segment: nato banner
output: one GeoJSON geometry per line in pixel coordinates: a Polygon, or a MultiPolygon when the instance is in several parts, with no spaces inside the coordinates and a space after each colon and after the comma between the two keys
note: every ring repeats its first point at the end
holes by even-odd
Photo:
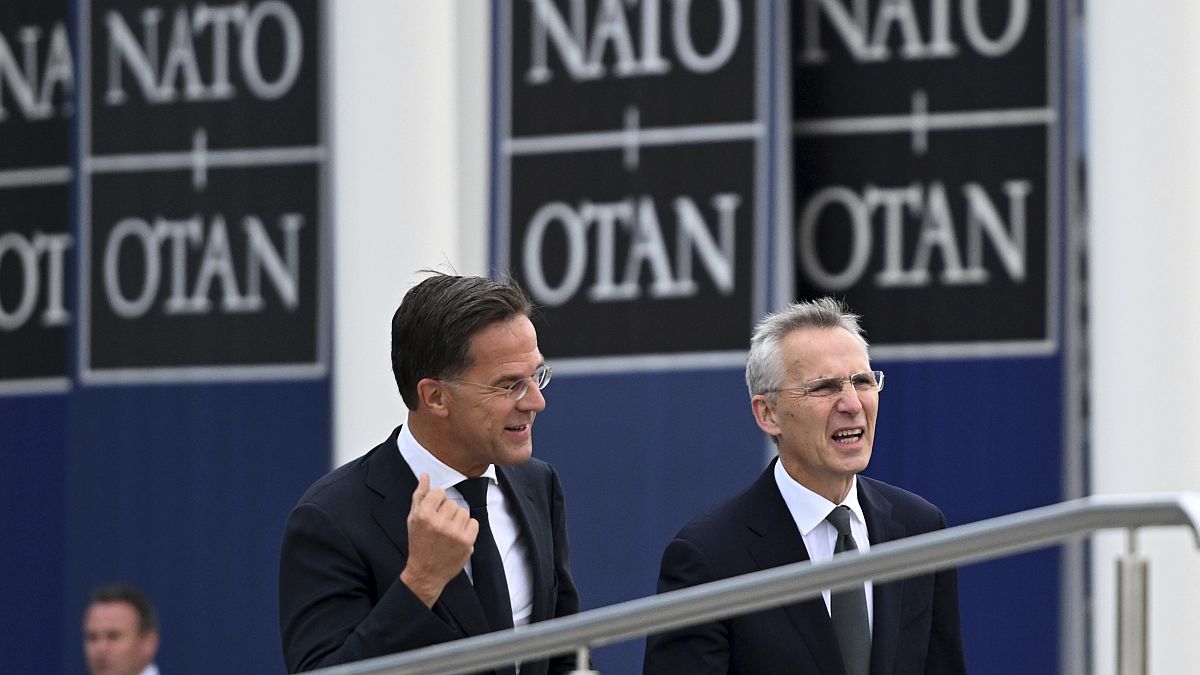
{"type": "MultiPolygon", "coordinates": [[[[1068,44],[1064,2],[833,2],[812,0],[793,4],[791,15],[794,221],[776,233],[780,296],[803,299],[826,295],[840,296],[863,317],[873,362],[889,374],[881,399],[876,444],[868,474],[913,490],[940,506],[954,525],[1077,497],[1067,477],[1080,474],[1070,394],[1079,371],[1069,361],[1079,319],[1065,298],[1078,296],[1078,280],[1066,274],[1069,265],[1066,121],[1069,117],[1063,64],[1068,44]]],[[[1063,580],[1082,574],[1051,549],[960,569],[961,604],[968,662],[972,673],[1053,672],[1065,653],[1064,634],[1084,599],[1061,596],[1063,580]]]]}
{"type": "MultiPolygon", "coordinates": [[[[752,423],[741,373],[753,323],[768,307],[768,248],[775,219],[789,206],[777,194],[787,124],[786,99],[779,94],[787,56],[781,49],[786,27],[778,3],[749,0],[710,2],[495,1],[493,160],[493,263],[497,272],[510,272],[540,306],[534,320],[541,350],[556,372],[546,411],[538,417],[535,453],[558,467],[567,491],[573,567],[586,609],[653,594],[659,558],[667,538],[700,509],[748,483],[766,462],[763,440],[752,423]]],[[[638,672],[643,644],[638,639],[598,651],[594,663],[605,672],[638,672]]]]}
{"type": "Polygon", "coordinates": [[[84,334],[79,347],[83,375],[93,381],[171,380],[177,372],[193,378],[258,377],[320,372],[323,357],[318,339],[320,247],[321,235],[317,200],[322,149],[318,146],[316,3],[172,6],[95,2],[91,38],[105,58],[94,62],[85,93],[88,128],[84,136],[88,179],[84,196],[84,334]]]}
{"type": "Polygon", "coordinates": [[[735,362],[747,343],[755,314],[765,307],[764,287],[754,273],[763,256],[770,207],[766,192],[771,155],[767,87],[769,59],[765,57],[769,8],[761,2],[722,2],[703,6],[686,3],[567,3],[539,0],[497,4],[498,27],[514,47],[499,54],[503,108],[497,109],[498,179],[493,201],[497,226],[495,260],[525,287],[542,309],[536,324],[544,330],[543,349],[557,357],[560,371],[572,362],[586,368],[619,363],[623,357],[653,355],[672,362],[701,355],[735,362]]]}
{"type": "Polygon", "coordinates": [[[67,332],[73,318],[67,304],[69,257],[74,254],[75,241],[69,227],[71,170],[68,165],[69,126],[73,109],[73,74],[64,3],[7,3],[0,11],[0,395],[62,390],[67,386],[67,332]]]}
{"type": "MultiPolygon", "coordinates": [[[[494,3],[493,262],[496,273],[511,273],[539,303],[539,345],[557,375],[538,426],[536,453],[560,467],[571,507],[573,561],[587,607],[653,594],[660,551],[683,523],[751,483],[774,450],[753,421],[743,373],[751,329],[766,312],[798,300],[833,294],[864,317],[873,362],[888,373],[869,474],[917,492],[941,506],[953,525],[1065,499],[1072,436],[1068,356],[1075,316],[1066,300],[1075,282],[1067,273],[1067,101],[1062,73],[1068,38],[1063,3],[841,0],[669,2],[665,1],[525,0],[494,3]]],[[[1059,555],[1052,551],[964,569],[961,590],[971,672],[1053,672],[1061,655],[1059,555]],[[1011,644],[1028,645],[1019,656],[1000,655],[1011,644]],[[995,611],[1020,597],[1020,613],[995,611]]],[[[596,663],[621,672],[640,669],[641,643],[601,649],[596,663]]]]}
{"type": "Polygon", "coordinates": [[[0,624],[2,672],[84,672],[81,621],[90,591],[111,582],[127,581],[145,590],[159,611],[165,672],[270,672],[280,670],[275,579],[282,524],[299,493],[330,466],[328,228],[325,223],[324,5],[316,0],[264,0],[230,3],[117,0],[54,2],[19,0],[0,6],[0,421],[5,469],[0,472],[0,526],[7,540],[0,561],[9,617],[0,624]]]}

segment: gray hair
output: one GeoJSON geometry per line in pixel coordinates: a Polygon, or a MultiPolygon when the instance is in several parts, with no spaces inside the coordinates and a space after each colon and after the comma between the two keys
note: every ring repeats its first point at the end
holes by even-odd
{"type": "Polygon", "coordinates": [[[830,297],[816,299],[792,304],[778,312],[766,315],[756,326],[751,342],[746,369],[746,382],[751,396],[777,390],[782,386],[785,372],[780,347],[783,338],[794,331],[809,328],[841,328],[847,331],[861,343],[865,353],[870,349],[857,316],[843,302],[830,297]]]}

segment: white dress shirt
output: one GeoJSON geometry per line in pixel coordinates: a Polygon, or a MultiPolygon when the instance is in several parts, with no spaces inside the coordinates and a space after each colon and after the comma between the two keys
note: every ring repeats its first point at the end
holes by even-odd
{"type": "MultiPolygon", "coordinates": [[[[503,563],[513,614],[513,626],[528,625],[532,612],[532,566],[528,546],[520,532],[513,511],[498,484],[495,465],[489,465],[483,476],[488,478],[487,502],[489,523],[503,563]]],[[[403,426],[397,438],[397,445],[402,456],[417,477],[424,473],[430,476],[430,487],[444,489],[448,497],[461,507],[469,511],[469,505],[454,485],[468,478],[445,464],[417,442],[410,432],[408,426],[403,426]]],[[[472,576],[471,564],[469,560],[465,567],[468,577],[472,576]]]]}
{"type": "MultiPolygon", "coordinates": [[[[864,516],[857,495],[857,475],[853,480],[846,498],[839,504],[835,504],[798,483],[787,473],[781,462],[776,462],[774,470],[775,481],[802,537],[810,558],[814,563],[832,560],[837,534],[836,528],[825,519],[835,507],[842,505],[849,506],[851,531],[859,550],[865,553],[870,547],[864,516]]],[[[864,583],[869,624],[873,626],[873,584],[869,580],[864,583]]],[[[828,612],[830,605],[830,589],[824,589],[822,595],[828,612]]]]}

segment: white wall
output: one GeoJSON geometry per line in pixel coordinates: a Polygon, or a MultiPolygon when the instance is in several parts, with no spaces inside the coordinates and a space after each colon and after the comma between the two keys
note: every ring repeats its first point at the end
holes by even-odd
{"type": "Polygon", "coordinates": [[[390,371],[390,318],[406,290],[423,277],[417,271],[426,267],[475,275],[486,272],[486,208],[488,3],[481,0],[430,2],[419,0],[340,0],[329,4],[332,41],[331,144],[333,149],[334,331],[334,464],[340,464],[369,450],[405,419],[406,412],[390,371]]]}
{"type": "MultiPolygon", "coordinates": [[[[1200,374],[1200,171],[1200,6],[1193,0],[1157,0],[1153,3],[1096,0],[1087,5],[1089,205],[1092,491],[1101,494],[1183,490],[1200,491],[1200,444],[1192,422],[1200,402],[1195,383],[1200,374]]],[[[1190,536],[1179,529],[1147,532],[1137,538],[1140,551],[1151,559],[1149,672],[1163,674],[1197,672],[1200,654],[1200,557],[1190,536]]],[[[1126,537],[1114,534],[1096,537],[1093,560],[1094,597],[1093,658],[1098,675],[1115,672],[1114,556],[1122,550],[1126,537]]]]}

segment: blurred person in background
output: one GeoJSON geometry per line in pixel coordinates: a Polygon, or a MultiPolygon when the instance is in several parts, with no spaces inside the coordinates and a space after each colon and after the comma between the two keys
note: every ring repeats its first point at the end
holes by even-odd
{"type": "Polygon", "coordinates": [[[83,620],[84,652],[89,672],[93,675],[160,675],[154,661],[159,645],[158,622],[156,612],[146,596],[138,589],[127,584],[112,584],[96,590],[91,597],[83,620]]]}

